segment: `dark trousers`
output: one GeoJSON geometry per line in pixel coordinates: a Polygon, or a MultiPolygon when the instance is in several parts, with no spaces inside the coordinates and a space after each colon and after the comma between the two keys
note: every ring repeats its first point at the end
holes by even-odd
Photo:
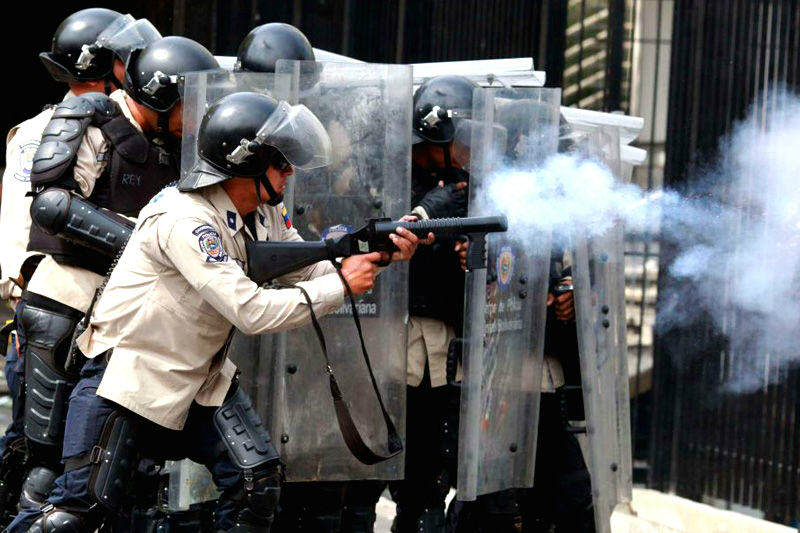
{"type": "Polygon", "coordinates": [[[556,533],[594,533],[595,529],[590,477],[576,436],[565,431],[556,394],[544,393],[541,400],[534,488],[520,491],[523,520],[523,532],[549,532],[553,526],[556,533]]]}
{"type": "MultiPolygon", "coordinates": [[[[24,331],[15,324],[16,343],[12,337],[5,359],[5,367],[4,372],[9,391],[9,395],[12,401],[11,421],[0,441],[0,455],[4,452],[8,444],[23,437],[24,407],[24,351],[26,345],[24,331]]],[[[15,313],[15,319],[24,307],[25,303],[22,299],[18,304],[15,313]]]]}
{"type": "Polygon", "coordinates": [[[434,509],[444,511],[446,494],[456,482],[458,442],[458,424],[460,389],[449,385],[432,388],[427,368],[420,386],[407,388],[407,406],[405,479],[390,483],[390,489],[397,506],[397,517],[396,524],[398,533],[417,530],[417,524],[424,511],[434,509]]]}
{"type": "MultiPolygon", "coordinates": [[[[243,484],[241,472],[231,462],[226,449],[213,424],[213,417],[216,407],[205,407],[195,403],[191,407],[184,429],[179,431],[167,429],[136,415],[114,403],[95,394],[106,368],[102,356],[89,361],[82,370],[80,380],[71,395],[62,455],[66,459],[91,451],[94,446],[100,444],[102,430],[112,413],[121,412],[135,420],[137,427],[135,443],[142,456],[160,460],[168,459],[175,460],[187,458],[204,465],[211,473],[215,484],[223,493],[219,500],[215,515],[215,528],[223,530],[233,527],[233,520],[243,484]]],[[[48,499],[53,506],[68,509],[96,524],[102,520],[102,516],[92,516],[94,500],[90,492],[89,481],[92,466],[85,466],[65,473],[57,479],[48,499]]],[[[23,532],[42,514],[37,510],[27,510],[20,513],[9,528],[10,533],[23,532]]]]}
{"type": "Polygon", "coordinates": [[[344,499],[345,482],[295,482],[283,484],[281,489],[280,508],[275,527],[275,531],[319,533],[337,533],[341,530],[342,514],[344,499]]]}

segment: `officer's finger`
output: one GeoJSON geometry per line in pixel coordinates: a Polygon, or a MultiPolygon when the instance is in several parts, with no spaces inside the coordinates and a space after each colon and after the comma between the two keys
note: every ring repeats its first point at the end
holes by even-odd
{"type": "Polygon", "coordinates": [[[396,261],[402,261],[410,259],[413,255],[416,249],[417,244],[404,238],[392,235],[392,240],[399,249],[399,251],[393,252],[392,259],[396,261]]]}
{"type": "Polygon", "coordinates": [[[402,227],[398,227],[395,232],[402,237],[408,240],[414,244],[418,243],[419,239],[414,233],[407,229],[402,227]]]}
{"type": "Polygon", "coordinates": [[[560,320],[565,322],[573,319],[575,315],[574,316],[574,311],[568,311],[570,312],[562,313],[556,312],[556,318],[560,320]]]}
{"type": "Polygon", "coordinates": [[[572,291],[568,291],[558,296],[557,300],[560,302],[568,302],[572,301],[573,297],[573,293],[572,291]]]}
{"type": "Polygon", "coordinates": [[[381,252],[370,252],[372,253],[365,254],[362,256],[364,262],[373,263],[375,263],[381,261],[382,257],[381,252]]]}
{"type": "Polygon", "coordinates": [[[548,293],[547,296],[546,304],[547,306],[551,306],[555,300],[555,298],[553,294],[552,293],[548,293]]]}
{"type": "Polygon", "coordinates": [[[403,221],[416,222],[418,219],[419,218],[415,215],[405,215],[399,220],[403,221]]]}
{"type": "Polygon", "coordinates": [[[429,233],[427,237],[427,238],[420,240],[420,244],[428,245],[432,244],[435,240],[435,237],[433,233],[429,233]]]}
{"type": "Polygon", "coordinates": [[[444,187],[444,181],[442,180],[438,182],[438,186],[440,187],[444,187]]]}
{"type": "Polygon", "coordinates": [[[464,181],[456,183],[455,188],[456,190],[460,190],[464,189],[468,186],[468,182],[464,181]]]}

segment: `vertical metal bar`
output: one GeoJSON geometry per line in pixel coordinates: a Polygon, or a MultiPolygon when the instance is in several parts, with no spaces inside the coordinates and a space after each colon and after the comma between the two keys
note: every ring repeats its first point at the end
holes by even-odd
{"type": "Polygon", "coordinates": [[[624,50],[625,0],[609,0],[608,5],[607,33],[608,33],[606,70],[604,94],[604,111],[615,111],[621,109],[624,50]]]}
{"type": "Polygon", "coordinates": [[[173,24],[172,31],[174,35],[185,35],[186,29],[186,0],[174,0],[173,7],[173,24]]]}
{"type": "Polygon", "coordinates": [[[348,55],[350,51],[349,47],[349,43],[351,31],[350,26],[351,26],[352,8],[351,0],[343,0],[343,16],[341,38],[341,44],[340,53],[344,55],[348,55]]]}
{"type": "Polygon", "coordinates": [[[585,28],[586,4],[586,0],[581,0],[580,15],[579,47],[578,60],[577,94],[575,102],[579,102],[582,96],[583,68],[584,50],[585,28]]]}
{"type": "Polygon", "coordinates": [[[300,28],[302,23],[303,4],[303,0],[294,0],[293,3],[292,20],[292,24],[296,27],[300,28]]]}
{"type": "Polygon", "coordinates": [[[406,13],[406,0],[399,0],[397,12],[397,32],[395,54],[395,63],[402,63],[404,58],[404,48],[406,13]]]}

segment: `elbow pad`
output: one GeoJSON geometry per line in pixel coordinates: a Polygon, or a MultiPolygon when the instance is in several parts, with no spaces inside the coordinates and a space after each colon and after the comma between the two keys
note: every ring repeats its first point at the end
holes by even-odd
{"type": "Polygon", "coordinates": [[[134,224],[120,215],[97,207],[79,196],[73,195],[64,189],[50,188],[38,194],[34,199],[31,206],[31,216],[34,223],[47,233],[92,249],[112,258],[123,249],[134,228],[134,224]]]}

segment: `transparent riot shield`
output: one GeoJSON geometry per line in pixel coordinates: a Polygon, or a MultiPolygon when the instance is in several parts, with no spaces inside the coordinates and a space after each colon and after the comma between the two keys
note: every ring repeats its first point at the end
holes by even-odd
{"type": "MultiPolygon", "coordinates": [[[[508,233],[491,235],[488,241],[487,268],[470,268],[466,274],[463,367],[459,430],[458,499],[474,500],[477,496],[509,488],[533,486],[546,313],[546,298],[549,278],[550,234],[521,234],[511,219],[508,233]]],[[[499,207],[486,200],[494,180],[503,180],[507,173],[527,173],[534,180],[534,172],[557,148],[560,91],[553,89],[522,89],[506,90],[476,89],[467,144],[471,151],[469,215],[474,216],[499,207]]]]}
{"type": "Polygon", "coordinates": [[[193,169],[197,161],[197,133],[203,116],[207,108],[222,97],[232,93],[246,91],[269,95],[274,97],[275,81],[275,76],[271,74],[218,70],[187,73],[183,82],[183,102],[181,154],[181,176],[185,175],[193,169]]]}
{"type": "MultiPolygon", "coordinates": [[[[306,240],[316,240],[361,226],[367,219],[380,217],[399,218],[408,211],[411,141],[411,67],[394,65],[317,63],[279,61],[276,70],[276,98],[306,105],[323,123],[333,143],[333,163],[325,168],[297,172],[292,189],[285,201],[295,227],[306,240]]],[[[309,327],[261,339],[261,358],[272,378],[259,383],[258,402],[282,456],[288,481],[398,479],[403,477],[403,454],[369,467],[356,460],[345,444],[334,411],[325,363],[314,330],[309,327]]],[[[373,290],[356,301],[365,341],[383,400],[400,435],[404,435],[406,360],[407,271],[405,264],[393,264],[381,273],[373,290]]],[[[334,371],[359,431],[373,450],[387,455],[387,429],[364,362],[350,305],[347,301],[338,311],[320,320],[334,371]]]]}
{"type": "MultiPolygon", "coordinates": [[[[617,437],[616,487],[617,503],[630,504],[632,500],[632,443],[630,413],[630,399],[627,342],[627,330],[625,292],[624,227],[621,221],[617,221],[610,230],[607,244],[609,256],[614,258],[611,262],[610,283],[613,288],[610,292],[614,299],[611,303],[609,314],[613,311],[612,322],[616,330],[615,334],[610,338],[611,342],[610,349],[616,361],[616,366],[614,370],[616,427],[617,437]]],[[[620,151],[619,128],[604,125],[600,130],[600,137],[604,161],[618,182],[626,182],[620,151]]]]}
{"type": "MultiPolygon", "coordinates": [[[[610,532],[610,516],[618,502],[630,502],[631,489],[630,424],[629,426],[624,279],[623,231],[621,223],[615,222],[600,234],[591,232],[591,228],[576,228],[572,236],[573,274],[579,352],[586,427],[586,462],[590,473],[597,531],[601,533],[610,532]]],[[[610,173],[619,170],[618,137],[611,132],[600,129],[590,129],[583,133],[583,155],[607,167],[610,173]]]]}

